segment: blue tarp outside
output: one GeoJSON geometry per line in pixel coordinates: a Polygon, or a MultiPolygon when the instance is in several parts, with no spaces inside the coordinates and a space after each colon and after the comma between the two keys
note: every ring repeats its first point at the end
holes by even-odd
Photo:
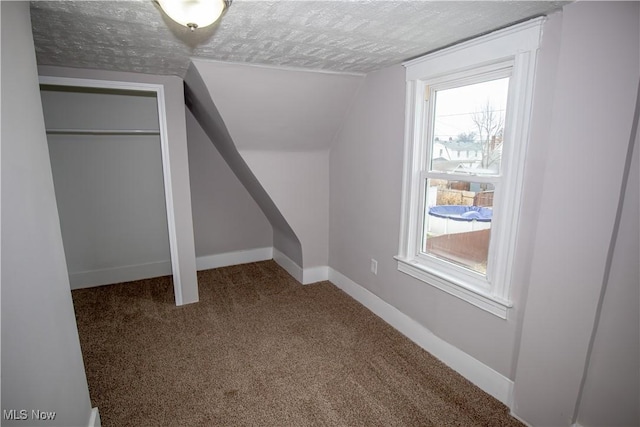
{"type": "Polygon", "coordinates": [[[492,218],[492,208],[473,206],[444,205],[429,207],[429,214],[438,217],[451,219],[457,221],[471,221],[475,220],[481,222],[490,222],[492,218]]]}

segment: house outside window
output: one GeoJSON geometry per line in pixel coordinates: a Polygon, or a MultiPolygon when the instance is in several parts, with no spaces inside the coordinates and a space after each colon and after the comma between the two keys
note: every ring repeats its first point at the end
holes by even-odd
{"type": "Polygon", "coordinates": [[[517,237],[525,155],[529,137],[529,127],[536,59],[543,18],[538,18],[405,63],[407,79],[407,97],[403,191],[400,245],[397,258],[399,270],[505,319],[512,304],[509,299],[514,251],[517,237]],[[441,145],[458,153],[457,158],[442,156],[441,145]],[[459,155],[461,151],[478,153],[473,157],[459,155]]]}

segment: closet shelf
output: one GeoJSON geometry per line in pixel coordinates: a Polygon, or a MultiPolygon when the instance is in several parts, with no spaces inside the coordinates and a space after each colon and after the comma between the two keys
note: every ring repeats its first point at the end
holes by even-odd
{"type": "Polygon", "coordinates": [[[160,135],[159,130],[147,129],[131,129],[127,130],[111,129],[47,129],[45,133],[55,135],[129,135],[127,136],[136,135],[160,135]]]}

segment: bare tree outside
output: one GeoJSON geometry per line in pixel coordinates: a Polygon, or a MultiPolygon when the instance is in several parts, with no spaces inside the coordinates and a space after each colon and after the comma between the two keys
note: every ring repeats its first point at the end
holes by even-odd
{"type": "Polygon", "coordinates": [[[482,157],[480,167],[484,169],[492,169],[499,170],[503,142],[504,120],[504,112],[496,109],[488,99],[484,105],[473,113],[471,118],[477,129],[480,142],[482,143],[482,157]]]}
{"type": "Polygon", "coordinates": [[[464,143],[474,143],[476,139],[476,133],[472,131],[467,133],[464,132],[459,134],[456,138],[457,141],[464,143]]]}

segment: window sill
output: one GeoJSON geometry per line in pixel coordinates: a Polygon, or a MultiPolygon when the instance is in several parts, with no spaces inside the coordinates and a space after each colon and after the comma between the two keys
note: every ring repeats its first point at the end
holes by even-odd
{"type": "Polygon", "coordinates": [[[511,302],[492,296],[481,291],[455,282],[440,275],[414,260],[399,257],[395,257],[398,263],[398,270],[426,283],[461,299],[502,319],[506,319],[508,310],[513,306],[511,302]]]}

